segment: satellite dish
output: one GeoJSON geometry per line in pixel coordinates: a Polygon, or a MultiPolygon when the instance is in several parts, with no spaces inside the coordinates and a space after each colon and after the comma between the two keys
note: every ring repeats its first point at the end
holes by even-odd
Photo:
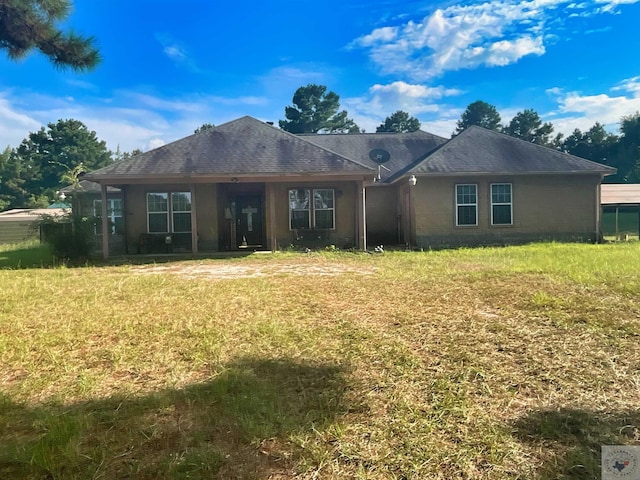
{"type": "Polygon", "coordinates": [[[390,153],[383,149],[374,149],[369,152],[369,158],[376,163],[380,165],[385,163],[390,160],[390,153]]]}

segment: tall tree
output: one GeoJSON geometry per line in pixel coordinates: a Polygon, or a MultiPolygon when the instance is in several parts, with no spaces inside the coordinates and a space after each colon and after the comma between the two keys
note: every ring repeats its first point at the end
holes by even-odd
{"type": "Polygon", "coordinates": [[[11,59],[18,59],[27,55],[31,50],[36,49],[46,55],[55,66],[61,68],[68,67],[80,71],[93,69],[100,61],[99,51],[93,46],[95,40],[91,37],[82,37],[71,31],[63,32],[55,24],[64,21],[69,15],[71,8],[71,0],[0,0],[0,48],[5,49],[11,59]]]}
{"type": "Polygon", "coordinates": [[[309,84],[297,89],[293,96],[292,102],[293,106],[285,106],[285,116],[287,120],[279,120],[280,128],[291,133],[360,133],[360,129],[353,120],[349,118],[346,110],[339,111],[339,96],[333,91],[326,92],[327,86],[313,84],[309,84]]]}
{"type": "Polygon", "coordinates": [[[618,176],[622,175],[622,180],[626,182],[635,183],[640,182],[640,112],[636,112],[635,114],[622,117],[619,129],[621,134],[619,141],[616,161],[617,159],[618,176]]]}
{"type": "Polygon", "coordinates": [[[35,176],[33,170],[29,168],[21,162],[15,150],[8,147],[0,154],[0,211],[13,208],[29,208],[46,207],[50,202],[49,198],[45,195],[35,192],[30,192],[28,186],[35,176]]]}
{"type": "Polygon", "coordinates": [[[413,132],[420,129],[420,121],[416,118],[410,116],[406,111],[398,110],[390,116],[386,118],[384,122],[376,128],[376,132],[387,132],[398,133],[413,132]]]}
{"type": "Polygon", "coordinates": [[[543,123],[536,111],[532,109],[526,109],[516,114],[507,126],[504,127],[504,132],[512,136],[537,144],[551,146],[553,141],[551,137],[554,129],[552,124],[547,122],[543,123]]]}
{"type": "Polygon", "coordinates": [[[578,129],[576,129],[561,142],[561,150],[574,155],[590,160],[605,164],[609,164],[615,146],[618,140],[617,136],[606,131],[601,123],[596,122],[590,129],[584,132],[578,129]]]}
{"type": "Polygon", "coordinates": [[[43,126],[39,131],[30,133],[22,142],[16,150],[16,158],[20,175],[24,182],[24,189],[37,198],[45,196],[50,200],[55,200],[55,192],[64,186],[62,178],[80,166],[89,171],[108,165],[112,161],[111,154],[104,141],[98,140],[96,133],[89,130],[82,122],[72,119],[49,123],[46,130],[43,126]]]}
{"type": "Polygon", "coordinates": [[[492,105],[480,100],[478,100],[468,105],[457,124],[454,134],[455,136],[470,126],[475,125],[492,130],[500,131],[501,125],[501,118],[495,106],[492,105]]]}

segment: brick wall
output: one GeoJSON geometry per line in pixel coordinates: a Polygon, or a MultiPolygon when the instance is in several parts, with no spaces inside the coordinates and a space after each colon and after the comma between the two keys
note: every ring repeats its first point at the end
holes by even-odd
{"type": "Polygon", "coordinates": [[[531,175],[527,176],[458,177],[444,177],[420,178],[417,185],[411,189],[412,208],[415,212],[415,236],[417,246],[422,247],[437,245],[465,245],[515,243],[520,243],[538,240],[577,240],[586,241],[595,240],[598,227],[598,187],[601,177],[590,175],[531,175]],[[455,184],[477,184],[478,226],[456,226],[455,207],[455,184]],[[491,225],[491,208],[490,187],[491,183],[508,183],[512,184],[513,225],[491,225]]]}

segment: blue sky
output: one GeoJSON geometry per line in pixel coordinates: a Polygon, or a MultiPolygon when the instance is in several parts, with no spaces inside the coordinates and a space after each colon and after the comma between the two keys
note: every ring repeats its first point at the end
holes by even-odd
{"type": "Polygon", "coordinates": [[[78,118],[115,150],[150,149],[188,135],[204,122],[219,124],[247,114],[277,124],[297,87],[311,83],[323,84],[340,95],[341,105],[358,124],[370,133],[391,113],[403,109],[421,120],[423,130],[449,137],[467,104],[479,99],[495,105],[506,123],[519,110],[533,108],[560,132],[569,133],[575,128],[586,129],[598,121],[615,133],[620,117],[640,111],[640,64],[638,30],[640,23],[640,0],[432,1],[299,0],[246,1],[184,0],[75,0],[73,13],[64,25],[95,38],[104,60],[95,71],[83,74],[53,68],[45,57],[35,52],[17,63],[0,54],[0,146],[17,146],[29,132],[62,118],[78,118]]]}

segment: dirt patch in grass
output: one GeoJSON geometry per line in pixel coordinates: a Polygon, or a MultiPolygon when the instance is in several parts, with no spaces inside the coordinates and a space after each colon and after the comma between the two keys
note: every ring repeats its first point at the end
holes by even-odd
{"type": "Polygon", "coordinates": [[[335,276],[348,273],[353,274],[370,275],[376,272],[376,267],[358,266],[337,263],[317,264],[301,264],[297,262],[285,264],[280,263],[272,264],[248,264],[236,265],[227,263],[221,264],[207,263],[193,264],[146,265],[132,267],[132,271],[139,274],[156,275],[173,274],[188,278],[220,280],[242,278],[267,277],[281,275],[288,275],[335,276]]]}

